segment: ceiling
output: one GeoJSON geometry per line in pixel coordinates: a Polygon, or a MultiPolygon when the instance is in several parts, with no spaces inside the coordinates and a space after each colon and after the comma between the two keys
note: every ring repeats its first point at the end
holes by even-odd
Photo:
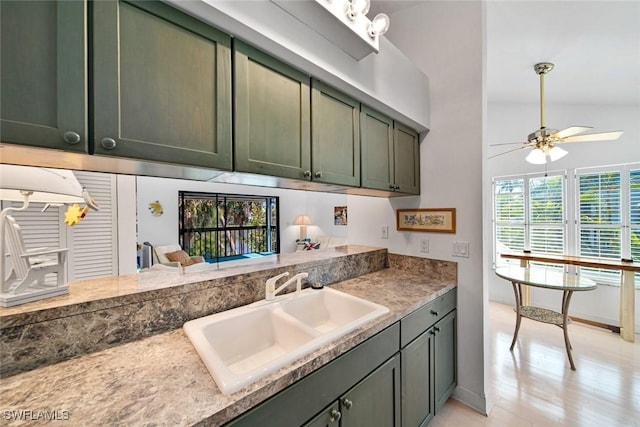
{"type": "MultiPolygon", "coordinates": [[[[547,1],[491,0],[486,3],[487,11],[487,92],[488,102],[510,102],[537,103],[539,96],[539,78],[533,70],[533,64],[540,62],[552,62],[556,67],[545,78],[545,95],[547,103],[587,104],[640,105],[640,1],[634,0],[620,1],[547,1]]],[[[393,26],[393,13],[432,0],[412,1],[385,1],[373,0],[369,16],[382,12],[389,14],[393,26]]]]}

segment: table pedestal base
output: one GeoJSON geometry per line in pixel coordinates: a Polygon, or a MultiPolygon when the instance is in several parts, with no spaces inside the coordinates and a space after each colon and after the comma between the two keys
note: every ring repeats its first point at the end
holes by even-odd
{"type": "Polygon", "coordinates": [[[576,369],[571,352],[572,346],[569,339],[567,326],[570,322],[568,314],[569,305],[573,291],[567,290],[563,291],[562,307],[560,313],[548,309],[530,306],[523,306],[523,285],[516,282],[512,282],[516,303],[515,307],[517,318],[513,339],[509,351],[513,351],[519,331],[522,317],[541,322],[555,325],[563,329],[565,345],[566,350],[572,371],[576,369]]]}

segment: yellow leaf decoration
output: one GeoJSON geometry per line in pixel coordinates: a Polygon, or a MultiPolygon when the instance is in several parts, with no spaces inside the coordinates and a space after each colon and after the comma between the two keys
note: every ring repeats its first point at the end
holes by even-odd
{"type": "Polygon", "coordinates": [[[68,207],[67,211],[65,213],[65,218],[64,223],[70,226],[74,225],[80,221],[82,215],[82,211],[78,204],[73,205],[68,207]]]}
{"type": "Polygon", "coordinates": [[[155,202],[151,202],[148,207],[152,215],[157,217],[162,215],[163,213],[163,208],[160,202],[156,200],[155,202]]]}

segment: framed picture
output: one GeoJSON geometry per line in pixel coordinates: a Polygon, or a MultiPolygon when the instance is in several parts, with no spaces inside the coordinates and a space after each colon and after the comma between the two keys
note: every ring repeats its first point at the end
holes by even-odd
{"type": "Polygon", "coordinates": [[[348,223],[348,213],[347,206],[338,206],[334,207],[334,225],[341,225],[346,226],[348,223]]]}
{"type": "Polygon", "coordinates": [[[397,209],[397,230],[404,231],[438,232],[449,233],[456,233],[456,208],[418,208],[416,209],[397,209]]]}

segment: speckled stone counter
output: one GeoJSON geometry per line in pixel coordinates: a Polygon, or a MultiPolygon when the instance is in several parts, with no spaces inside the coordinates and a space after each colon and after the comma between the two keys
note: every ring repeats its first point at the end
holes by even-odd
{"type": "Polygon", "coordinates": [[[19,425],[25,421],[29,425],[33,416],[52,416],[69,421],[70,425],[120,425],[124,426],[153,425],[221,425],[268,398],[394,323],[411,312],[455,287],[457,280],[456,263],[390,255],[388,262],[391,267],[335,283],[333,288],[385,305],[390,309],[389,313],[340,338],[232,395],[225,395],[221,393],[182,329],[177,329],[8,377],[0,380],[0,409],[3,420],[8,425],[19,425]],[[23,413],[23,421],[16,415],[23,413]]]}
{"type": "Polygon", "coordinates": [[[252,262],[237,264],[230,263],[205,265],[206,269],[190,270],[181,275],[178,268],[168,268],[136,274],[81,281],[69,283],[69,295],[61,296],[10,308],[0,308],[0,378],[136,340],[181,327],[186,321],[250,303],[264,298],[264,284],[267,278],[288,271],[293,275],[301,271],[309,272],[309,282],[327,285],[382,269],[387,266],[387,249],[351,245],[324,251],[298,252],[260,258],[252,262]]]}

